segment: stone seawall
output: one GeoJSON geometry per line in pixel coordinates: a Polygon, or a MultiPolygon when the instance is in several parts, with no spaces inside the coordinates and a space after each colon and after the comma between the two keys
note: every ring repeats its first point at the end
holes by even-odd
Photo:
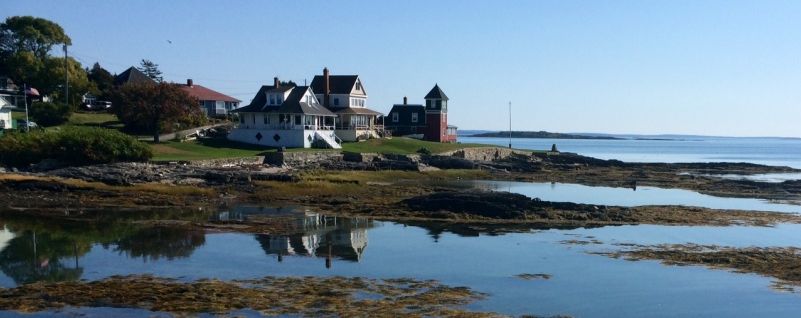
{"type": "Polygon", "coordinates": [[[201,167],[225,167],[247,165],[257,165],[262,164],[266,161],[264,156],[254,156],[252,157],[234,158],[220,159],[198,160],[189,161],[189,165],[201,167]]]}
{"type": "Polygon", "coordinates": [[[514,154],[527,155],[525,156],[531,155],[531,152],[498,147],[478,147],[474,148],[467,148],[439,154],[445,156],[450,156],[473,161],[492,161],[505,159],[514,154]]]}
{"type": "Polygon", "coordinates": [[[281,166],[287,165],[290,166],[301,166],[313,164],[318,164],[323,162],[338,161],[342,161],[343,154],[337,151],[322,151],[318,152],[277,152],[265,154],[264,163],[272,165],[281,166]]]}

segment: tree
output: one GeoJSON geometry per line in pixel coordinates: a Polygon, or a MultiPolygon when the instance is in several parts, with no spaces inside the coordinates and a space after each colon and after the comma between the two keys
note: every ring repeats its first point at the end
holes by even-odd
{"type": "Polygon", "coordinates": [[[4,23],[0,24],[0,53],[7,56],[22,52],[32,52],[38,59],[43,60],[55,45],[62,44],[71,45],[71,40],[66,34],[61,26],[56,23],[46,19],[29,16],[13,16],[6,19],[4,23]]]}
{"type": "Polygon", "coordinates": [[[158,65],[151,61],[144,58],[139,65],[141,66],[136,68],[142,72],[150,78],[159,83],[163,81],[162,72],[158,69],[158,65]]]}
{"type": "MultiPolygon", "coordinates": [[[[63,97],[65,73],[65,62],[63,58],[51,56],[50,51],[58,44],[71,44],[71,40],[59,25],[46,19],[27,16],[16,16],[7,18],[4,23],[0,24],[0,72],[5,74],[12,78],[15,82],[37,88],[43,95],[51,95],[55,100],[64,101],[63,97]]],[[[69,72],[69,81],[70,89],[69,104],[74,107],[78,104],[81,96],[92,88],[85,71],[76,60],[69,58],[66,62],[66,68],[69,72]]]]}
{"type": "Polygon", "coordinates": [[[176,130],[199,126],[205,123],[206,119],[205,115],[199,106],[199,101],[195,98],[190,96],[177,85],[169,83],[143,84],[127,84],[114,90],[112,96],[113,110],[119,119],[126,125],[126,129],[136,132],[153,133],[155,143],[160,141],[158,136],[163,132],[170,132],[176,130]]]}
{"type": "Polygon", "coordinates": [[[88,80],[92,83],[97,90],[95,92],[98,97],[102,99],[108,99],[114,86],[114,76],[109,72],[103,68],[96,62],[91,69],[87,70],[87,76],[88,80]]]}

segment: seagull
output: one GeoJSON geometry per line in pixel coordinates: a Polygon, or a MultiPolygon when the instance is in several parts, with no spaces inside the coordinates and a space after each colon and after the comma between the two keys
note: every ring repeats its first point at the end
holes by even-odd
{"type": "Polygon", "coordinates": [[[165,40],[170,44],[172,44],[172,41],[170,40],[165,40]]]}

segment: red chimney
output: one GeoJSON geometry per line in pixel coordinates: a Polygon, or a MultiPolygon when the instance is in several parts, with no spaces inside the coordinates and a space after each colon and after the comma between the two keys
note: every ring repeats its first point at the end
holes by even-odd
{"type": "Polygon", "coordinates": [[[279,77],[274,77],[274,87],[277,88],[280,86],[280,82],[278,78],[279,77]]]}
{"type": "Polygon", "coordinates": [[[324,97],[324,105],[325,107],[329,107],[330,103],[330,86],[329,75],[329,71],[326,66],[323,71],[324,83],[324,93],[323,91],[324,97]]]}
{"type": "Polygon", "coordinates": [[[407,105],[407,98],[405,95],[403,98],[403,105],[407,105]]]}
{"type": "Polygon", "coordinates": [[[192,87],[193,85],[193,80],[191,79],[187,79],[186,84],[188,87],[192,87]]]}

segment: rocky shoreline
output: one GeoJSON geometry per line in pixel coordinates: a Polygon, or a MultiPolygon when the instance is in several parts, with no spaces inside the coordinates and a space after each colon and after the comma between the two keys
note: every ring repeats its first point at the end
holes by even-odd
{"type": "MultiPolygon", "coordinates": [[[[162,208],[215,210],[225,206],[249,203],[295,205],[306,206],[325,213],[397,220],[445,220],[450,222],[527,224],[549,226],[585,226],[619,224],[730,225],[771,225],[782,222],[799,223],[799,217],[791,214],[748,211],[730,211],[678,206],[619,207],[544,201],[510,193],[481,191],[460,185],[455,180],[486,179],[562,182],[623,187],[656,186],[687,189],[722,196],[801,201],[801,180],[776,183],[721,179],[700,175],[799,172],[793,168],[764,166],[741,163],[641,164],[591,158],[568,153],[533,153],[497,148],[474,148],[434,156],[321,153],[277,153],[278,158],[207,163],[120,163],[0,174],[0,198],[7,204],[0,209],[4,213],[22,213],[56,217],[80,217],[81,213],[111,209],[135,209],[162,208]],[[278,162],[282,165],[265,164],[260,161],[278,162]]],[[[269,227],[245,224],[230,229],[247,232],[270,231],[269,227]]],[[[207,223],[195,224],[205,228],[219,228],[219,224],[207,223]]]]}

